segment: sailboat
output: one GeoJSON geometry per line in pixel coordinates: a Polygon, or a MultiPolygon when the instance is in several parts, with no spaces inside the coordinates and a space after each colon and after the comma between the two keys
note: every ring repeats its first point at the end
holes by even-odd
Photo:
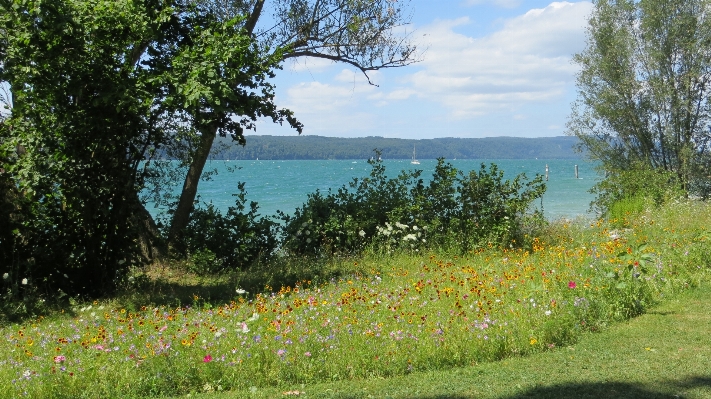
{"type": "Polygon", "coordinates": [[[416,153],[415,146],[413,146],[413,155],[412,159],[411,164],[418,165],[421,163],[416,159],[416,153]]]}

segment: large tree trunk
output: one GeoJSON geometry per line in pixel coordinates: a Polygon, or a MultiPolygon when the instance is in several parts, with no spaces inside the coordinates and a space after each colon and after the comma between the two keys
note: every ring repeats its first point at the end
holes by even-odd
{"type": "Polygon", "coordinates": [[[167,254],[166,244],[152,216],[141,202],[137,194],[131,197],[128,205],[131,209],[131,222],[139,228],[138,237],[141,253],[145,261],[150,263],[154,261],[166,258],[167,254]]]}
{"type": "Polygon", "coordinates": [[[214,141],[217,131],[217,127],[212,127],[207,131],[202,132],[198,148],[193,156],[192,161],[185,179],[178,205],[173,216],[169,230],[168,241],[169,248],[173,248],[180,238],[183,230],[187,227],[194,203],[200,178],[214,141]]]}

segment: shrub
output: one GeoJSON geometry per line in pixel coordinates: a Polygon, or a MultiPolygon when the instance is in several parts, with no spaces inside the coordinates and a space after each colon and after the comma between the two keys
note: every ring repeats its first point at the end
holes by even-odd
{"type": "Polygon", "coordinates": [[[410,249],[417,250],[426,246],[465,251],[486,245],[509,245],[522,242],[524,224],[531,227],[534,219],[543,220],[539,212],[533,219],[525,217],[531,204],[544,193],[545,187],[541,175],[528,182],[524,173],[511,180],[504,180],[503,173],[493,164],[488,168],[482,164],[480,170],[464,174],[440,158],[428,186],[420,179],[421,171],[403,171],[395,178],[386,178],[384,165],[375,157],[370,163],[373,168],[368,178],[354,179],[351,183],[325,195],[318,191],[310,195],[306,203],[291,216],[280,214],[284,223],[283,248],[291,254],[328,255],[359,252],[372,243],[376,250],[410,249]]]}
{"type": "Polygon", "coordinates": [[[235,206],[229,208],[225,216],[211,204],[195,209],[191,215],[190,221],[183,235],[182,248],[177,248],[184,254],[189,256],[193,271],[202,274],[219,272],[225,269],[242,269],[258,261],[265,261],[274,255],[278,243],[276,222],[264,217],[259,217],[257,202],[251,202],[247,211],[244,183],[238,183],[239,192],[235,194],[235,206]]]}
{"type": "Polygon", "coordinates": [[[283,248],[292,254],[307,255],[328,255],[360,252],[376,234],[378,226],[385,226],[385,222],[393,222],[393,218],[403,214],[402,210],[407,209],[411,206],[414,192],[421,189],[422,182],[419,178],[421,171],[403,172],[396,178],[387,179],[382,161],[377,157],[368,161],[372,168],[370,176],[362,179],[355,178],[348,186],[343,186],[335,192],[329,190],[325,195],[318,191],[309,195],[306,203],[295,211],[292,217],[281,212],[280,216],[284,223],[283,234],[283,248]]]}
{"type": "Polygon", "coordinates": [[[685,195],[682,189],[677,176],[671,172],[651,169],[647,167],[633,164],[629,169],[608,171],[606,178],[595,185],[589,192],[596,194],[596,198],[591,204],[591,210],[603,215],[609,216],[614,204],[621,201],[627,202],[619,206],[616,212],[622,210],[626,212],[628,208],[637,209],[644,200],[648,199],[654,206],[658,206],[672,199],[681,197],[685,195]]]}

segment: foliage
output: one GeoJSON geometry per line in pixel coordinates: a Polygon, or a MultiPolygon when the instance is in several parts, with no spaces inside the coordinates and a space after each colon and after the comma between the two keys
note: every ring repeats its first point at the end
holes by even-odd
{"type": "Polygon", "coordinates": [[[26,206],[20,225],[14,232],[16,239],[12,262],[3,263],[1,272],[8,272],[13,282],[28,281],[23,285],[43,294],[56,293],[58,289],[70,293],[83,292],[92,295],[111,292],[115,282],[139,256],[136,226],[132,221],[141,147],[153,142],[153,135],[159,134],[160,127],[150,124],[144,117],[152,109],[141,74],[126,58],[130,58],[130,49],[160,24],[166,10],[141,3],[62,1],[49,3],[30,0],[0,3],[1,54],[0,81],[8,82],[12,96],[11,112],[0,127],[3,167],[26,206]]]}
{"type": "Polygon", "coordinates": [[[224,216],[211,203],[204,207],[198,207],[191,215],[190,222],[183,236],[182,250],[189,255],[190,262],[198,274],[209,274],[218,272],[228,269],[241,269],[251,265],[257,261],[266,262],[274,255],[278,242],[276,234],[277,227],[275,222],[263,217],[259,219],[257,203],[253,202],[249,203],[249,210],[245,212],[246,206],[246,193],[244,189],[244,183],[240,183],[238,187],[239,193],[233,194],[236,198],[234,207],[230,207],[224,216]]]}
{"type": "Polygon", "coordinates": [[[142,245],[155,245],[143,239],[152,221],[137,196],[144,186],[148,175],[157,173],[149,161],[161,147],[210,129],[241,136],[243,128],[250,128],[260,115],[299,127],[290,111],[275,107],[273,86],[268,83],[281,59],[281,51],[262,48],[241,29],[242,16],[219,22],[215,16],[193,4],[180,1],[158,2],[151,0],[123,3],[107,1],[62,0],[58,2],[22,1],[0,3],[0,55],[0,81],[10,86],[10,113],[0,126],[0,158],[11,182],[28,206],[17,232],[12,262],[4,263],[1,271],[10,273],[15,282],[25,278],[42,293],[68,292],[95,296],[111,292],[131,265],[142,263],[142,245]]]}
{"type": "Polygon", "coordinates": [[[369,161],[373,168],[368,178],[354,180],[334,193],[330,191],[325,196],[319,192],[309,195],[307,202],[291,216],[282,214],[284,222],[284,249],[295,254],[326,254],[359,252],[376,237],[374,244],[388,250],[396,248],[418,249],[428,242],[436,247],[449,247],[454,250],[465,251],[487,245],[513,244],[520,236],[520,224],[531,203],[543,194],[545,186],[540,175],[525,184],[525,175],[521,174],[510,181],[503,178],[503,173],[493,163],[488,170],[483,164],[478,172],[471,171],[467,176],[440,158],[429,185],[425,186],[420,176],[421,171],[404,171],[396,178],[387,178],[384,167],[378,156],[369,161]]]}
{"type": "Polygon", "coordinates": [[[482,164],[478,172],[470,171],[468,176],[462,176],[459,181],[458,196],[455,201],[461,208],[458,214],[456,233],[469,242],[464,244],[464,248],[469,249],[476,248],[486,243],[514,243],[517,239],[522,240],[518,230],[521,220],[533,202],[545,193],[545,184],[541,175],[537,175],[533,180],[526,182],[526,174],[519,174],[512,180],[504,180],[504,173],[493,163],[488,169],[482,164]]]}
{"type": "Polygon", "coordinates": [[[601,161],[605,171],[615,173],[643,165],[644,169],[658,170],[673,173],[681,189],[706,195],[708,186],[709,144],[711,140],[711,103],[709,99],[711,84],[711,59],[708,54],[711,46],[711,20],[707,11],[711,3],[706,0],[598,0],[589,21],[587,48],[574,57],[581,68],[577,81],[579,94],[568,124],[569,133],[578,137],[592,159],[601,161]]]}
{"type": "Polygon", "coordinates": [[[403,172],[396,178],[386,178],[384,164],[378,159],[372,159],[368,161],[372,169],[369,177],[361,179],[356,178],[347,186],[343,186],[333,193],[330,188],[326,196],[319,191],[309,195],[306,203],[295,211],[293,216],[281,213],[280,216],[284,223],[283,233],[284,237],[283,248],[291,254],[324,254],[351,253],[361,251],[375,234],[378,226],[383,226],[391,220],[391,214],[397,210],[406,208],[412,203],[411,186],[421,185],[420,171],[403,172]]]}
{"type": "Polygon", "coordinates": [[[626,169],[613,170],[606,178],[597,183],[590,191],[597,196],[591,204],[591,209],[600,214],[606,214],[613,218],[623,217],[628,210],[634,213],[641,211],[648,201],[653,206],[658,206],[668,201],[682,197],[684,194],[678,181],[678,177],[672,172],[648,168],[639,164],[634,167],[626,169]]]}

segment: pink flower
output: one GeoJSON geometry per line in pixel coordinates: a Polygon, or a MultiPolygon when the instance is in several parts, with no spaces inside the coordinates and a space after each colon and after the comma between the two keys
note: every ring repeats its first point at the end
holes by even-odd
{"type": "Polygon", "coordinates": [[[209,355],[207,355],[203,358],[203,362],[206,363],[208,363],[212,361],[213,360],[212,356],[208,354],[209,355]]]}
{"type": "Polygon", "coordinates": [[[307,357],[311,357],[311,353],[310,352],[306,352],[303,354],[307,357]]]}
{"type": "Polygon", "coordinates": [[[573,289],[575,289],[577,286],[575,282],[574,281],[570,281],[568,284],[568,288],[573,289]]]}
{"type": "Polygon", "coordinates": [[[54,362],[57,363],[61,363],[65,361],[66,361],[66,357],[62,355],[59,355],[54,357],[54,362]]]}

